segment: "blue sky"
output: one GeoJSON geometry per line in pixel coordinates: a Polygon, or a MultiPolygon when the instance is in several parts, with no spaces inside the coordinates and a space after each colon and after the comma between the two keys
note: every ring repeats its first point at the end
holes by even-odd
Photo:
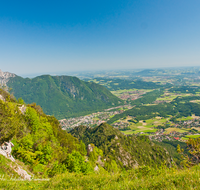
{"type": "Polygon", "coordinates": [[[200,0],[134,0],[88,0],[82,1],[78,0],[70,1],[66,0],[48,1],[45,0],[41,1],[0,1],[0,69],[21,75],[37,73],[41,74],[91,70],[152,68],[188,66],[200,66],[200,0]]]}

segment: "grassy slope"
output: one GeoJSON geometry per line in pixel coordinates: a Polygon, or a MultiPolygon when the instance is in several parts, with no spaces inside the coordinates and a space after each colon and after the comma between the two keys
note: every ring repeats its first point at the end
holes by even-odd
{"type": "Polygon", "coordinates": [[[82,81],[75,77],[65,76],[56,76],[44,75],[32,79],[19,77],[18,76],[11,78],[7,85],[12,88],[12,92],[13,92],[16,98],[22,97],[26,103],[30,103],[34,102],[41,106],[46,114],[53,115],[60,119],[75,116],[85,115],[89,113],[113,106],[119,104],[120,99],[115,96],[108,90],[104,87],[94,83],[86,82],[82,81]]]}
{"type": "Polygon", "coordinates": [[[184,189],[199,189],[200,183],[200,166],[196,166],[189,169],[178,170],[174,169],[167,169],[165,168],[157,170],[150,170],[146,169],[134,170],[128,172],[124,172],[109,174],[110,173],[100,172],[99,174],[79,175],[81,174],[68,173],[56,176],[49,181],[33,181],[29,182],[25,181],[1,181],[0,188],[5,189],[16,189],[20,190],[25,189],[58,189],[56,190],[65,189],[80,189],[84,190],[93,189],[104,189],[108,190],[125,189],[136,189],[134,190],[143,189],[153,189],[151,190],[159,189],[157,190],[164,189],[168,190],[177,189],[183,190],[184,189]]]}
{"type": "Polygon", "coordinates": [[[0,178],[1,178],[3,177],[7,179],[8,178],[11,176],[15,177],[19,177],[19,175],[9,166],[13,165],[13,162],[6,158],[2,155],[0,155],[0,178]]]}

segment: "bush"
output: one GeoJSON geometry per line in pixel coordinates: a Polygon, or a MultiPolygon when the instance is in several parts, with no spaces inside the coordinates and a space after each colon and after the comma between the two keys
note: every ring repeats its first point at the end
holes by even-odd
{"type": "Polygon", "coordinates": [[[72,153],[67,155],[67,158],[63,161],[63,165],[64,163],[69,172],[83,173],[85,174],[90,173],[94,170],[93,169],[89,162],[85,162],[85,160],[83,156],[78,152],[77,151],[73,151],[72,153]]]}

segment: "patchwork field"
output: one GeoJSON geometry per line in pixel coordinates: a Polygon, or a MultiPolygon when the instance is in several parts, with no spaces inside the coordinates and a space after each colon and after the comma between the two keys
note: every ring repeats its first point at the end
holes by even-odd
{"type": "Polygon", "coordinates": [[[189,93],[188,94],[182,93],[177,93],[179,94],[176,93],[165,91],[164,95],[163,95],[156,99],[158,100],[155,101],[159,101],[170,102],[179,96],[184,97],[193,95],[189,93]]]}
{"type": "Polygon", "coordinates": [[[170,134],[172,132],[177,132],[181,133],[188,132],[188,130],[181,129],[177,128],[168,128],[166,129],[165,130],[165,134],[170,134]]]}
{"type": "Polygon", "coordinates": [[[111,91],[112,94],[120,98],[121,99],[125,100],[130,99],[132,100],[137,99],[142,95],[148,92],[152,91],[153,90],[141,89],[123,89],[125,90],[121,90],[111,91]]]}
{"type": "Polygon", "coordinates": [[[185,135],[187,136],[180,138],[183,140],[188,140],[189,138],[196,139],[194,138],[199,138],[200,136],[200,135],[185,135]]]}
{"type": "MultiPolygon", "coordinates": [[[[146,120],[140,120],[140,121],[136,123],[130,121],[134,121],[134,117],[129,116],[127,117],[117,121],[120,122],[127,124],[125,125],[128,126],[127,130],[122,130],[123,133],[127,135],[134,134],[151,135],[155,135],[155,133],[156,132],[160,132],[156,134],[161,135],[171,135],[173,136],[177,134],[184,134],[179,137],[183,140],[185,140],[189,138],[195,138],[200,137],[200,135],[185,135],[184,133],[190,134],[191,130],[196,130],[197,132],[200,131],[200,127],[191,127],[187,128],[183,127],[182,128],[176,127],[176,125],[172,122],[169,120],[173,117],[171,116],[170,116],[167,118],[157,117],[146,120]],[[159,126],[165,126],[165,129],[161,132],[159,126]],[[166,126],[168,126],[170,127],[166,127],[166,126]]],[[[177,118],[177,121],[184,123],[187,122],[191,123],[195,119],[199,119],[200,117],[193,114],[192,116],[177,118]]]]}
{"type": "Polygon", "coordinates": [[[140,132],[145,133],[153,133],[159,130],[155,128],[159,125],[161,125],[165,123],[170,121],[167,121],[171,118],[165,118],[157,117],[152,119],[146,120],[142,121],[144,120],[142,120],[137,123],[133,123],[128,121],[135,119],[134,118],[129,116],[125,119],[121,120],[121,122],[129,124],[129,126],[130,130],[123,131],[124,134],[133,134],[142,133],[140,132]]]}

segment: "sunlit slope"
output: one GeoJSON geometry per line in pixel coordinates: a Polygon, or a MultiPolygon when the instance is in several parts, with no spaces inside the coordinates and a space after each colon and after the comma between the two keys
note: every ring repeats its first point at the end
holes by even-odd
{"type": "MultiPolygon", "coordinates": [[[[0,146],[5,142],[13,141],[11,142],[15,145],[12,149],[12,154],[14,158],[19,160],[28,166],[31,172],[32,172],[36,175],[47,175],[51,176],[55,172],[53,168],[55,164],[59,165],[66,159],[67,155],[74,151],[80,152],[84,156],[86,153],[84,144],[79,142],[78,140],[68,133],[66,131],[62,130],[57,119],[54,117],[45,115],[40,107],[33,104],[24,106],[22,103],[22,100],[18,102],[11,96],[6,92],[0,89],[0,93],[1,97],[0,102],[0,146]],[[26,109],[23,113],[21,110],[22,107],[26,109]]],[[[10,175],[10,173],[5,172],[5,168],[1,165],[5,160],[2,161],[2,157],[0,157],[0,175],[5,173],[10,175]]]]}
{"type": "Polygon", "coordinates": [[[64,118],[75,116],[78,116],[101,110],[109,107],[119,105],[120,99],[115,96],[108,90],[104,87],[94,83],[90,82],[86,82],[82,81],[75,77],[65,76],[56,76],[44,75],[31,79],[27,78],[23,78],[18,76],[10,79],[8,83],[7,82],[8,87],[12,88],[11,92],[18,98],[22,97],[26,103],[30,103],[34,102],[40,105],[43,109],[46,114],[53,115],[59,119],[64,118]]]}
{"type": "Polygon", "coordinates": [[[152,142],[148,137],[144,136],[126,136],[122,134],[119,130],[106,123],[104,123],[99,126],[93,128],[89,128],[84,126],[80,126],[73,129],[70,133],[75,137],[83,141],[86,145],[92,143],[103,151],[105,156],[106,160],[110,161],[115,160],[119,167],[132,168],[145,165],[154,166],[158,166],[166,163],[168,166],[171,165],[171,158],[169,154],[161,147],[152,142]]]}

